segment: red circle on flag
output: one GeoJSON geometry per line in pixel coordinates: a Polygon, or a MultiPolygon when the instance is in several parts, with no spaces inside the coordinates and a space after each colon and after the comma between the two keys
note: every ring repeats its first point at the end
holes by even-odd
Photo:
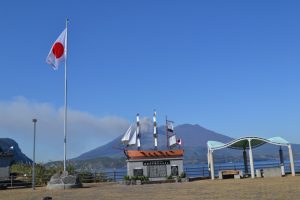
{"type": "Polygon", "coordinates": [[[61,58],[64,52],[64,46],[59,42],[57,42],[53,45],[52,52],[55,56],[57,60],[58,58],[59,60],[60,56],[61,58]]]}

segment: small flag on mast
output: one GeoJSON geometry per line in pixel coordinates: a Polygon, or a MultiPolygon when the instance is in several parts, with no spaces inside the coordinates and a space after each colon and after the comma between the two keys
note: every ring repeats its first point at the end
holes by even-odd
{"type": "Polygon", "coordinates": [[[177,143],[178,145],[182,145],[182,140],[181,139],[177,139],[177,143]]]}
{"type": "Polygon", "coordinates": [[[59,36],[52,46],[48,55],[46,61],[48,64],[52,65],[53,69],[57,70],[60,62],[66,59],[67,53],[66,55],[67,50],[66,46],[67,42],[67,27],[59,36]]]}
{"type": "Polygon", "coordinates": [[[173,124],[173,122],[169,121],[167,123],[167,129],[168,131],[173,133],[174,129],[173,124]]]}

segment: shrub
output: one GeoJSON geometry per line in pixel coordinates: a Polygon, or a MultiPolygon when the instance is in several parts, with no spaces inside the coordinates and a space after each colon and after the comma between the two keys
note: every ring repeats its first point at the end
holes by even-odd
{"type": "MultiPolygon", "coordinates": [[[[36,162],[35,167],[35,180],[37,185],[44,185],[49,181],[51,176],[56,173],[64,171],[63,170],[63,166],[55,166],[48,168],[47,168],[41,164],[37,164],[36,162]]],[[[15,174],[21,177],[27,176],[25,177],[31,177],[32,175],[32,164],[16,163],[12,165],[10,169],[11,173],[15,174]]],[[[70,174],[71,174],[75,172],[75,167],[69,164],[66,169],[69,173],[70,174]]]]}
{"type": "MultiPolygon", "coordinates": [[[[10,172],[23,177],[25,176],[28,177],[28,176],[31,177],[32,175],[32,165],[30,164],[17,163],[12,165],[10,170],[12,171],[10,172]]],[[[48,173],[44,166],[40,164],[35,164],[35,180],[37,185],[45,185],[47,181],[48,177],[48,173]]]]}
{"type": "Polygon", "coordinates": [[[128,180],[126,181],[132,180],[136,181],[137,180],[142,180],[140,181],[145,182],[149,181],[149,177],[145,176],[124,176],[124,180],[128,180]]]}
{"type": "Polygon", "coordinates": [[[174,176],[170,175],[168,176],[167,177],[168,181],[169,180],[173,179],[173,177],[174,176]]]}
{"type": "Polygon", "coordinates": [[[180,176],[180,178],[186,178],[186,173],[184,172],[182,172],[180,176]]]}

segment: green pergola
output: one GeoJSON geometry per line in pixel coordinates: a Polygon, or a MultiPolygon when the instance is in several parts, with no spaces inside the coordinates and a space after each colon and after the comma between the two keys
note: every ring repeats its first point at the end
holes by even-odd
{"type": "MultiPolygon", "coordinates": [[[[208,163],[210,167],[211,177],[211,179],[214,179],[214,168],[213,153],[214,151],[226,148],[230,148],[239,150],[243,150],[243,155],[244,159],[245,169],[247,168],[247,158],[246,149],[248,149],[249,153],[251,176],[253,178],[255,178],[254,167],[253,157],[252,153],[252,149],[258,147],[267,143],[279,146],[283,146],[288,147],[289,152],[289,156],[291,168],[291,172],[294,177],[295,173],[293,155],[291,145],[289,142],[284,139],[280,137],[274,137],[267,139],[262,138],[258,137],[246,136],[248,137],[243,137],[232,141],[225,144],[221,142],[215,141],[209,141],[207,142],[208,150],[208,163]]],[[[282,153],[280,153],[280,156],[282,160],[282,153]]]]}

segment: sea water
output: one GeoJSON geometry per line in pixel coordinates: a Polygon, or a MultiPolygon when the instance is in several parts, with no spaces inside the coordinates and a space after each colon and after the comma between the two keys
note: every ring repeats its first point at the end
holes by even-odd
{"type": "MultiPolygon", "coordinates": [[[[191,165],[191,164],[184,165],[184,169],[188,177],[207,177],[209,176],[209,172],[207,163],[205,164],[195,164],[191,165]]],[[[244,163],[240,162],[235,163],[233,162],[229,162],[227,163],[216,163],[214,164],[215,174],[218,174],[218,171],[221,170],[231,169],[236,170],[242,170],[244,173],[244,163]]],[[[280,162],[277,160],[271,160],[269,161],[254,161],[254,170],[258,169],[280,167],[280,162]]],[[[296,173],[300,173],[300,160],[296,160],[295,162],[294,160],[295,171],[296,173]]],[[[291,173],[290,166],[290,162],[285,160],[284,164],[286,173],[291,173]]],[[[250,165],[248,161],[248,173],[250,173],[250,165]]]]}
{"type": "MultiPolygon", "coordinates": [[[[184,170],[185,172],[187,177],[208,177],[210,176],[210,172],[209,172],[207,163],[205,164],[184,164],[184,170]]],[[[127,175],[127,169],[128,168],[124,167],[123,168],[109,169],[100,170],[100,171],[105,173],[111,180],[117,181],[122,180],[125,175],[127,175]]],[[[214,168],[215,166],[215,174],[217,175],[219,170],[224,170],[228,169],[241,170],[244,172],[244,163],[240,162],[230,162],[228,163],[215,163],[214,168]]],[[[277,167],[281,166],[279,160],[271,160],[269,161],[254,161],[254,170],[256,169],[269,168],[277,167]]],[[[284,164],[286,173],[290,173],[291,172],[290,167],[290,162],[285,160],[284,164]]],[[[295,160],[297,161],[294,161],[295,168],[295,172],[296,172],[300,173],[300,160],[295,160]]],[[[248,161],[248,171],[250,174],[250,166],[248,161]]]]}

